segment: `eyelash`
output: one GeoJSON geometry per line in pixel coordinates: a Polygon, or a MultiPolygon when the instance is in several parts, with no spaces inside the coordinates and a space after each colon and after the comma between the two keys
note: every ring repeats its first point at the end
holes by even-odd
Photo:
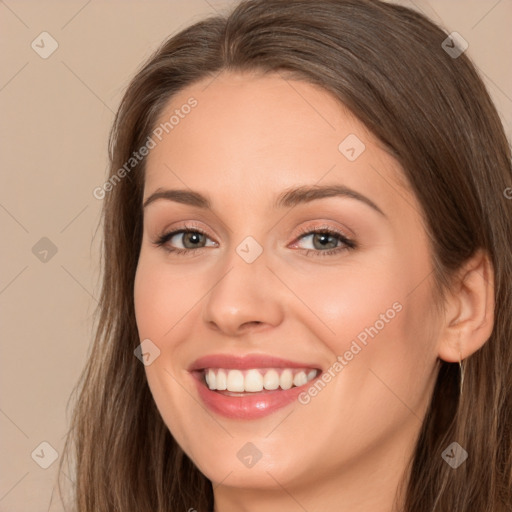
{"type": "MultiPolygon", "coordinates": [[[[295,240],[298,241],[307,235],[316,234],[325,234],[336,237],[344,246],[334,248],[323,251],[314,249],[301,249],[308,257],[311,253],[315,256],[331,256],[346,250],[351,250],[357,248],[357,244],[352,240],[348,238],[342,233],[329,227],[320,226],[312,229],[306,227],[300,230],[299,235],[295,240]]],[[[167,252],[179,255],[191,256],[207,247],[201,247],[194,249],[183,249],[165,246],[165,244],[177,234],[198,233],[203,235],[208,238],[208,234],[198,227],[185,225],[183,228],[160,235],[154,243],[154,245],[164,248],[167,252]]]]}

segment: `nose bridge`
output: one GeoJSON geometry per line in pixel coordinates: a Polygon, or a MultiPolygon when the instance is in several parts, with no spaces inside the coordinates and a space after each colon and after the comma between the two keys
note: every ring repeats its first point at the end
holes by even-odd
{"type": "Polygon", "coordinates": [[[251,237],[247,237],[227,256],[222,267],[223,271],[219,275],[205,299],[203,309],[203,318],[204,322],[221,330],[228,334],[235,334],[250,324],[269,324],[276,325],[282,321],[282,306],[279,302],[280,293],[273,288],[279,286],[272,273],[267,267],[268,262],[265,252],[259,243],[251,237]]]}

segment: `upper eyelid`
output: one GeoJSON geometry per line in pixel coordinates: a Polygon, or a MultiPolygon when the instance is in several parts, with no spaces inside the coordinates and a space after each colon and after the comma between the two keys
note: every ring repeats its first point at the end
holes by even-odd
{"type": "MultiPolygon", "coordinates": [[[[333,231],[340,234],[350,240],[358,238],[357,230],[349,228],[333,218],[320,216],[316,219],[302,219],[300,228],[301,234],[305,224],[309,230],[314,231],[324,229],[333,231]],[[330,223],[334,223],[336,225],[331,225],[330,223]]],[[[190,220],[184,220],[182,225],[179,221],[172,224],[178,224],[178,227],[174,228],[167,227],[160,231],[160,233],[165,234],[172,232],[176,232],[190,229],[191,230],[197,229],[198,231],[203,232],[206,236],[210,236],[207,232],[212,232],[215,239],[215,236],[218,240],[221,236],[216,230],[210,227],[205,228],[201,226],[205,222],[200,218],[196,219],[190,220]]],[[[232,229],[222,223],[221,232],[226,231],[222,234],[227,234],[228,231],[232,233],[232,229]]],[[[296,232],[297,228],[292,231],[296,232]]],[[[209,224],[207,219],[207,224],[209,224]]]]}

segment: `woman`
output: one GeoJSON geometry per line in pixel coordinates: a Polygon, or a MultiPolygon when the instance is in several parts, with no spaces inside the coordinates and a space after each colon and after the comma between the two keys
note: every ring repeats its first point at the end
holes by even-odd
{"type": "Polygon", "coordinates": [[[66,448],[75,458],[77,511],[277,510],[506,512],[512,508],[511,260],[509,244],[512,237],[510,152],[499,117],[461,42],[410,9],[373,0],[250,0],[239,4],[229,16],[206,19],[170,38],[137,73],[122,100],[111,135],[109,180],[94,193],[104,200],[104,280],[97,337],[80,385],[78,400],[66,448]]]}

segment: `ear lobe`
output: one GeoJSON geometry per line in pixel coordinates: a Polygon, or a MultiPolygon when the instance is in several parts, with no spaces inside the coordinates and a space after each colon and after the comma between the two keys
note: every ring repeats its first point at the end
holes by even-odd
{"type": "Polygon", "coordinates": [[[490,337],[494,326],[494,272],[490,258],[486,251],[480,249],[466,262],[453,278],[450,290],[446,291],[445,313],[444,324],[441,329],[438,348],[438,355],[440,359],[449,362],[457,362],[466,358],[481,348],[490,337]]]}

